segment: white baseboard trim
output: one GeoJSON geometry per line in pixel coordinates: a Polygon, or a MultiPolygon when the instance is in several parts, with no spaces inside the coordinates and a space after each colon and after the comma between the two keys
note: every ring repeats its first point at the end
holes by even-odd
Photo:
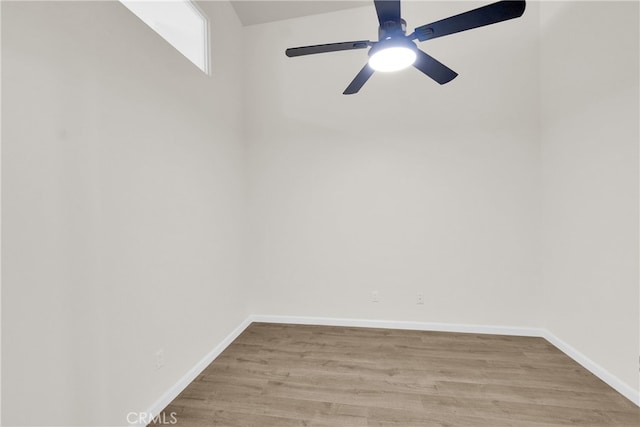
{"type": "Polygon", "coordinates": [[[640,391],[635,390],[627,384],[582,353],[559,338],[548,330],[541,329],[541,336],[579,364],[613,388],[636,405],[640,407],[640,391]]]}
{"type": "MultiPolygon", "coordinates": [[[[217,357],[253,322],[332,326],[358,327],[430,331],[503,335],[518,336],[540,337],[545,339],[635,404],[640,407],[640,393],[577,350],[547,330],[540,328],[485,325],[477,325],[403,321],[339,318],[265,315],[250,315],[162,396],[146,412],[153,417],[157,416],[174,399],[217,357]]],[[[144,424],[133,424],[132,426],[144,426],[144,424]]]]}
{"type": "Polygon", "coordinates": [[[379,320],[340,318],[309,317],[293,316],[253,315],[251,318],[253,322],[280,323],[333,326],[357,327],[414,330],[447,332],[490,334],[501,335],[524,336],[540,337],[540,330],[536,328],[527,328],[503,326],[436,323],[426,322],[379,320]]]}
{"type": "MultiPolygon", "coordinates": [[[[147,419],[152,419],[162,412],[168,405],[172,401],[216,358],[252,323],[252,316],[249,316],[229,334],[192,368],[175,384],[166,392],[146,411],[147,419]]],[[[144,427],[147,423],[138,423],[130,425],[137,427],[144,427]]]]}

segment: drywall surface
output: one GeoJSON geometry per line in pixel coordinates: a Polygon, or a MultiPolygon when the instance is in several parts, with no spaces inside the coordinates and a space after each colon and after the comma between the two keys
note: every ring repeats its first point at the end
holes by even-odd
{"type": "Polygon", "coordinates": [[[546,328],[637,391],[640,321],[638,261],[638,213],[639,69],[639,11],[637,2],[544,2],[541,7],[541,132],[544,240],[542,245],[544,298],[541,309],[546,328]],[[608,31],[593,31],[605,27],[608,31]]]}
{"type": "MultiPolygon", "coordinates": [[[[246,78],[245,100],[250,212],[250,282],[254,313],[329,317],[526,326],[536,325],[536,303],[539,280],[538,216],[539,194],[537,4],[530,4],[524,18],[420,44],[423,49],[461,75],[444,87],[412,68],[396,73],[376,73],[358,95],[345,96],[341,93],[367,61],[365,49],[288,59],[283,52],[288,47],[348,40],[377,39],[377,21],[374,6],[254,26],[245,28],[246,78]],[[379,292],[379,302],[372,302],[372,291],[379,292]],[[424,294],[424,304],[417,304],[417,293],[424,294]]],[[[403,2],[403,14],[410,28],[468,10],[476,5],[462,2],[403,2]]]]}
{"type": "Polygon", "coordinates": [[[200,7],[211,17],[213,64],[213,75],[208,77],[117,2],[2,2],[2,204],[3,208],[2,263],[2,390],[3,425],[126,425],[137,416],[126,418],[130,411],[145,411],[247,316],[240,269],[244,204],[240,63],[241,27],[229,2],[203,2],[200,7]],[[156,351],[163,349],[165,366],[155,370],[156,351]]]}

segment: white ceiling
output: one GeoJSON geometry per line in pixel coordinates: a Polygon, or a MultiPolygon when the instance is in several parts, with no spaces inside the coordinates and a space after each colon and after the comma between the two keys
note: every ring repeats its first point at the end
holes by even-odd
{"type": "Polygon", "coordinates": [[[241,22],[245,26],[310,15],[324,13],[365,6],[373,7],[373,2],[360,0],[358,1],[317,0],[281,1],[259,0],[236,0],[231,2],[241,22]]]}

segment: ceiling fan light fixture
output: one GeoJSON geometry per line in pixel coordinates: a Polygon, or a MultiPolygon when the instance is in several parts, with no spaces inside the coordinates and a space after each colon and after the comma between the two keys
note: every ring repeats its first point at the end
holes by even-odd
{"type": "Polygon", "coordinates": [[[415,49],[405,46],[394,46],[390,47],[382,48],[372,53],[369,59],[369,64],[375,71],[388,72],[399,71],[413,65],[417,57],[415,49]]]}
{"type": "Polygon", "coordinates": [[[368,61],[343,92],[344,95],[356,94],[377,71],[386,72],[396,71],[412,66],[442,86],[457,77],[457,73],[416,46],[415,40],[421,42],[517,18],[523,15],[526,7],[526,0],[502,0],[437,21],[417,27],[407,35],[406,21],[401,17],[401,0],[374,0],[378,24],[378,41],[361,40],[304,46],[285,49],[285,55],[290,57],[359,49],[368,49],[368,61]]]}

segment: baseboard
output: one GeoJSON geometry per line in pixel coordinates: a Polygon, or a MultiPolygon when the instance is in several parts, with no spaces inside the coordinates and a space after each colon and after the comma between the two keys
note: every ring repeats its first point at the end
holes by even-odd
{"type": "MultiPolygon", "coordinates": [[[[174,399],[219,355],[253,322],[278,323],[311,325],[357,327],[414,330],[448,332],[540,337],[545,339],[635,404],[640,407],[640,393],[577,350],[547,330],[539,328],[517,327],[506,326],[457,324],[405,321],[315,317],[263,315],[250,315],[187,373],[146,411],[152,417],[157,416],[174,399]]],[[[144,424],[134,424],[133,426],[144,426],[144,424]]]]}
{"type": "Polygon", "coordinates": [[[358,319],[291,316],[253,315],[251,318],[253,322],[280,323],[333,326],[358,327],[413,330],[467,333],[492,334],[499,335],[526,336],[540,336],[540,330],[535,328],[528,328],[504,326],[482,325],[454,324],[425,322],[358,319]]]}
{"type": "MultiPolygon", "coordinates": [[[[172,401],[214,360],[252,323],[252,316],[249,316],[219,343],[203,358],[192,368],[175,384],[146,411],[147,416],[146,419],[152,419],[162,412],[168,405],[172,401]]],[[[140,424],[132,424],[132,426],[139,427],[144,427],[146,423],[140,424]]]]}
{"type": "Polygon", "coordinates": [[[635,390],[617,377],[582,353],[559,338],[548,330],[541,329],[541,336],[582,366],[617,391],[636,405],[640,407],[640,392],[635,390]]]}

